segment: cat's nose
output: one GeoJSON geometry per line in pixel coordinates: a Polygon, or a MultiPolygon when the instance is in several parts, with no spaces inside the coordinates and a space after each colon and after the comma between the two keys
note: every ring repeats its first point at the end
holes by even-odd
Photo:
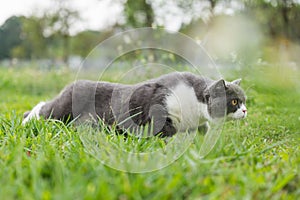
{"type": "Polygon", "coordinates": [[[245,109],[241,111],[244,113],[246,113],[248,111],[245,109]]]}

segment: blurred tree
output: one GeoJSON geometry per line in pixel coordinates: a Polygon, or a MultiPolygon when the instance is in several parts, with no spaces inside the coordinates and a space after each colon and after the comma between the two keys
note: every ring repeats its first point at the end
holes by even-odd
{"type": "Polygon", "coordinates": [[[255,0],[253,1],[245,1],[245,8],[246,12],[253,16],[256,21],[261,24],[261,25],[265,30],[272,37],[282,37],[290,39],[300,39],[298,24],[300,20],[300,14],[299,16],[300,8],[299,1],[295,0],[274,0],[270,1],[266,0],[255,0]]]}
{"type": "Polygon", "coordinates": [[[18,46],[13,49],[13,55],[14,57],[32,59],[37,59],[41,58],[46,57],[47,53],[46,49],[47,45],[47,42],[45,37],[43,33],[46,27],[46,19],[43,17],[30,16],[29,18],[22,17],[22,43],[18,46]]]}
{"type": "Polygon", "coordinates": [[[78,55],[82,57],[86,57],[95,46],[105,39],[109,37],[113,33],[110,31],[105,32],[93,31],[88,30],[79,33],[71,38],[71,43],[70,41],[71,46],[71,50],[72,54],[78,55]]]}
{"type": "MultiPolygon", "coordinates": [[[[249,17],[253,21],[257,23],[267,36],[271,36],[271,42],[278,38],[283,41],[296,41],[300,42],[300,26],[298,25],[300,20],[300,4],[299,0],[254,0],[250,1],[226,0],[172,0],[168,1],[156,0],[117,0],[124,5],[125,26],[133,28],[157,25],[160,26],[165,26],[179,20],[178,27],[180,27],[180,31],[186,33],[192,37],[203,40],[213,24],[215,19],[230,15],[234,18],[238,18],[239,15],[249,17]],[[231,14],[226,13],[227,9],[231,9],[231,14]]],[[[35,59],[46,58],[60,58],[67,63],[69,55],[72,53],[82,56],[86,56],[91,49],[99,42],[108,36],[119,27],[115,25],[112,32],[84,31],[74,36],[71,36],[71,30],[74,24],[80,20],[78,11],[72,8],[72,4],[71,0],[52,0],[55,4],[52,9],[42,12],[42,14],[28,17],[12,17],[6,20],[4,24],[0,27],[0,59],[10,58],[14,57],[35,59]]]]}
{"type": "Polygon", "coordinates": [[[230,1],[226,0],[202,0],[200,4],[199,1],[195,0],[175,0],[176,4],[182,9],[184,10],[184,13],[187,13],[196,18],[197,21],[198,17],[202,17],[197,13],[195,12],[199,12],[199,10],[202,10],[202,12],[207,10],[210,12],[210,16],[211,18],[214,14],[214,11],[217,4],[218,3],[222,1],[227,3],[230,1]],[[203,8],[199,9],[200,5],[203,8]]]}
{"type": "Polygon", "coordinates": [[[203,4],[199,4],[199,2],[194,0],[187,1],[181,0],[177,0],[178,2],[178,6],[180,6],[183,10],[184,8],[184,13],[190,13],[191,19],[190,23],[184,24],[183,24],[180,30],[180,32],[187,34],[192,37],[197,39],[201,38],[203,40],[205,36],[208,32],[211,25],[212,25],[213,21],[217,16],[215,12],[215,9],[218,4],[223,4],[223,7],[225,3],[230,4],[230,0],[205,0],[200,2],[203,4]],[[200,11],[202,12],[198,13],[196,13],[200,11]]]}
{"type": "Polygon", "coordinates": [[[151,4],[149,0],[127,0],[125,3],[125,12],[126,24],[132,27],[137,28],[142,27],[146,27],[144,26],[150,27],[153,25],[154,19],[154,13],[151,4]]]}
{"type": "Polygon", "coordinates": [[[213,14],[213,11],[215,7],[217,2],[219,1],[217,0],[207,0],[209,1],[211,13],[213,14]]]}
{"type": "Polygon", "coordinates": [[[71,8],[71,2],[67,0],[53,0],[55,4],[54,9],[48,11],[46,14],[48,21],[48,26],[45,31],[46,36],[47,35],[52,36],[52,38],[58,38],[61,43],[63,53],[62,57],[63,61],[67,64],[70,52],[70,30],[73,24],[79,20],[80,19],[79,14],[80,13],[76,10],[71,8]]]}
{"type": "Polygon", "coordinates": [[[290,18],[289,27],[293,27],[291,29],[290,35],[291,33],[291,38],[300,42],[300,28],[299,24],[300,20],[300,2],[292,5],[290,12],[291,14],[290,18]]]}
{"type": "Polygon", "coordinates": [[[8,19],[5,22],[0,28],[0,59],[10,58],[12,53],[11,50],[15,47],[19,45],[22,41],[21,37],[22,37],[21,33],[22,25],[20,17],[13,16],[8,19]]]}

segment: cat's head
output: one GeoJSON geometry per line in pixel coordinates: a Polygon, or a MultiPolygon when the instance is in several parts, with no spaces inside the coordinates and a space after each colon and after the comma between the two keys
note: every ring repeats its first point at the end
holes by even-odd
{"type": "Polygon", "coordinates": [[[246,96],[244,92],[240,86],[241,78],[231,82],[226,81],[222,79],[217,81],[211,85],[205,90],[204,94],[208,107],[208,111],[210,115],[213,119],[218,118],[224,117],[225,114],[228,119],[241,119],[246,117],[247,115],[246,100],[246,96]]]}

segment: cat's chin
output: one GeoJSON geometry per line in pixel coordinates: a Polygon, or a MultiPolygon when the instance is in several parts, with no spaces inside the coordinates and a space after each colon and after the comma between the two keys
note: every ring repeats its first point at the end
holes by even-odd
{"type": "Polygon", "coordinates": [[[238,116],[234,116],[231,112],[228,116],[227,114],[226,121],[233,121],[238,120],[245,119],[247,115],[245,114],[238,116]]]}

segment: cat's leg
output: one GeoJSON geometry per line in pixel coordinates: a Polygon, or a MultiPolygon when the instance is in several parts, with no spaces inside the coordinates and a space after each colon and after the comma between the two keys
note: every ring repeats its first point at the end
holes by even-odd
{"type": "Polygon", "coordinates": [[[28,112],[28,111],[24,114],[24,118],[22,123],[23,125],[27,123],[29,121],[34,118],[39,119],[40,117],[39,112],[40,114],[41,109],[45,104],[45,102],[41,102],[35,106],[32,110],[28,112]]]}
{"type": "Polygon", "coordinates": [[[29,121],[35,118],[36,119],[40,119],[38,118],[42,117],[46,119],[50,118],[62,120],[72,119],[72,96],[73,84],[68,86],[57,96],[57,97],[50,101],[46,102],[41,102],[36,105],[31,111],[27,112],[24,114],[24,118],[22,123],[23,125],[27,123],[29,121]]]}
{"type": "Polygon", "coordinates": [[[210,126],[208,122],[205,122],[205,123],[199,126],[198,127],[198,132],[202,133],[200,134],[205,134],[209,132],[210,128],[210,126]]]}
{"type": "Polygon", "coordinates": [[[161,137],[170,137],[174,135],[174,133],[175,135],[177,131],[176,129],[172,123],[172,120],[169,118],[167,118],[165,123],[161,131],[158,135],[161,137]]]}
{"type": "Polygon", "coordinates": [[[23,119],[24,119],[29,115],[31,111],[26,111],[23,115],[23,119]]]}

